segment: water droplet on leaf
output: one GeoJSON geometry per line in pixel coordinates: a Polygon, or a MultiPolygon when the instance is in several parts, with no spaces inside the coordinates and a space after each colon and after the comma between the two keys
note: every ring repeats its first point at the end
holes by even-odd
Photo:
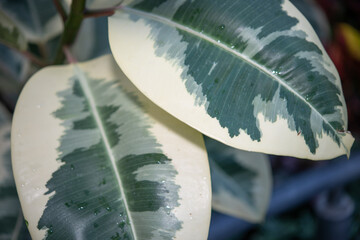
{"type": "Polygon", "coordinates": [[[94,214],[95,216],[99,214],[100,212],[100,210],[99,209],[95,209],[94,212],[94,214]]]}
{"type": "Polygon", "coordinates": [[[306,101],[310,101],[312,98],[312,96],[310,95],[306,95],[305,98],[306,101]]]}
{"type": "Polygon", "coordinates": [[[47,231],[48,236],[49,235],[53,234],[53,227],[51,224],[48,230],[47,231]]]}
{"type": "Polygon", "coordinates": [[[85,209],[88,204],[86,202],[82,202],[82,203],[77,204],[78,210],[81,210],[85,209]]]}

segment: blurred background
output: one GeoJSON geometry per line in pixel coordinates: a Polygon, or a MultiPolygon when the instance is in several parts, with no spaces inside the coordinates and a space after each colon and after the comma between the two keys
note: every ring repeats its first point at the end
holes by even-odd
{"type": "MultiPolygon", "coordinates": [[[[320,38],[339,72],[348,109],[349,129],[356,138],[349,161],[344,157],[332,160],[318,162],[287,157],[270,156],[271,168],[273,176],[273,188],[268,211],[265,220],[260,224],[254,224],[213,211],[209,235],[209,240],[286,240],[290,239],[301,240],[360,240],[360,146],[359,142],[360,132],[360,0],[290,0],[302,12],[312,25],[320,38]]],[[[50,31],[42,24],[51,18],[56,10],[50,0],[37,0],[43,3],[36,5],[38,13],[45,12],[39,20],[27,14],[33,1],[15,0],[0,0],[0,7],[12,12],[21,20],[24,29],[31,29],[37,36],[32,36],[35,40],[29,45],[32,52],[44,58],[52,59],[59,39],[58,31],[55,27],[50,31]]],[[[23,85],[29,77],[41,67],[41,63],[37,65],[32,64],[21,55],[0,44],[0,102],[9,114],[13,112],[18,95],[23,85]]],[[[105,16],[84,21],[78,38],[71,50],[79,61],[90,59],[110,52],[107,36],[107,20],[105,16]],[[88,38],[90,34],[94,34],[97,38],[88,38]]],[[[25,227],[17,239],[30,239],[25,227]]],[[[5,226],[7,222],[0,222],[0,233],[5,226]]],[[[209,151],[210,158],[215,154],[209,151]]],[[[211,140],[206,140],[208,147],[211,140]]]]}

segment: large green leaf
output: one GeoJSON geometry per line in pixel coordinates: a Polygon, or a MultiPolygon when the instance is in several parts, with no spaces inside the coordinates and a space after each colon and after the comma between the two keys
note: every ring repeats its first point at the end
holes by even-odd
{"type": "Polygon", "coordinates": [[[11,46],[17,49],[21,50],[25,50],[27,46],[26,42],[25,37],[22,33],[17,27],[15,23],[0,9],[0,42],[6,45],[11,46]]]}
{"type": "Polygon", "coordinates": [[[244,151],[232,148],[211,139],[206,139],[206,145],[209,156],[212,182],[212,205],[215,210],[226,214],[253,222],[259,222],[263,220],[267,210],[270,198],[272,187],[272,179],[268,156],[264,154],[244,151]]]}
{"type": "Polygon", "coordinates": [[[109,19],[109,35],[111,48],[117,62],[132,82],[151,100],[174,116],[205,134],[233,147],[253,151],[315,159],[323,159],[349,153],[354,139],[347,131],[347,112],[338,74],[311,26],[296,8],[287,0],[160,0],[156,1],[134,0],[109,19]]]}
{"type": "Polygon", "coordinates": [[[12,132],[12,150],[14,174],[24,215],[28,221],[30,233],[34,239],[41,239],[45,236],[50,239],[175,239],[206,239],[210,220],[211,196],[210,175],[206,152],[201,134],[178,121],[149,101],[137,91],[118,68],[112,57],[108,55],[89,62],[73,65],[46,68],[34,75],[27,84],[21,94],[15,110],[12,132]]]}
{"type": "Polygon", "coordinates": [[[0,8],[7,13],[16,24],[19,28],[24,34],[27,40],[31,42],[44,42],[61,33],[63,27],[62,22],[60,17],[57,13],[56,9],[52,1],[46,0],[0,0],[0,8]]]}
{"type": "Polygon", "coordinates": [[[25,222],[22,215],[21,209],[16,190],[14,179],[12,173],[11,161],[10,154],[10,117],[1,104],[0,105],[0,207],[0,240],[9,240],[24,239],[23,230],[24,230],[25,222]]]}

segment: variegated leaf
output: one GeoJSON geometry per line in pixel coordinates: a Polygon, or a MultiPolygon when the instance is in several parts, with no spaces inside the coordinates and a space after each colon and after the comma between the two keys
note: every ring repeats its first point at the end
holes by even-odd
{"type": "Polygon", "coordinates": [[[110,54],[92,61],[80,64],[46,68],[34,75],[29,81],[21,94],[15,110],[12,132],[12,152],[15,178],[24,214],[29,223],[29,229],[34,239],[131,239],[206,239],[210,220],[211,194],[209,168],[205,149],[201,134],[178,121],[149,101],[134,88],[117,66],[110,54]]]}
{"type": "Polygon", "coordinates": [[[270,198],[272,187],[272,179],[268,156],[264,154],[244,151],[229,147],[211,139],[206,139],[206,145],[208,152],[211,171],[212,185],[212,205],[214,209],[225,214],[244,219],[251,222],[259,222],[263,220],[267,210],[270,198]]]}
{"type": "Polygon", "coordinates": [[[60,17],[57,13],[56,9],[52,1],[46,0],[24,0],[20,1],[8,0],[0,0],[0,8],[7,14],[23,33],[29,42],[44,42],[48,40],[61,33],[63,27],[62,22],[60,17]]]}
{"type": "Polygon", "coordinates": [[[316,1],[312,0],[290,0],[290,1],[304,16],[309,22],[315,31],[322,43],[328,44],[331,38],[331,30],[329,21],[323,9],[318,5],[316,1]]]}
{"type": "Polygon", "coordinates": [[[25,237],[21,234],[25,224],[24,219],[22,215],[21,209],[17,194],[14,180],[12,172],[10,152],[10,117],[2,105],[0,103],[0,240],[12,240],[23,239],[20,237],[25,237]]]}
{"type": "Polygon", "coordinates": [[[233,147],[253,151],[315,159],[325,159],[349,153],[354,139],[347,131],[347,112],[338,74],[311,26],[296,8],[287,0],[162,0],[156,1],[134,0],[109,19],[109,35],[111,48],[117,62],[132,82],[151,100],[174,116],[205,134],[233,147]]]}
{"type": "Polygon", "coordinates": [[[21,50],[25,50],[27,46],[27,44],[24,36],[20,30],[19,30],[14,22],[0,9],[0,42],[6,45],[11,46],[17,49],[21,50]]]}

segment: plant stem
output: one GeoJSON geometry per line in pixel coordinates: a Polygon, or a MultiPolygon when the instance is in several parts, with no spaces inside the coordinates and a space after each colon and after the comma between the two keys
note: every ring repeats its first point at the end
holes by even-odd
{"type": "Polygon", "coordinates": [[[114,14],[115,10],[111,9],[107,9],[105,10],[100,10],[102,11],[96,10],[87,10],[85,13],[84,17],[86,18],[95,17],[110,16],[114,14]]]}
{"type": "Polygon", "coordinates": [[[54,60],[54,64],[62,64],[65,59],[65,57],[63,52],[63,48],[66,44],[66,46],[70,46],[74,41],[76,37],[83,19],[84,19],[84,14],[85,4],[86,0],[73,0],[71,6],[70,12],[68,17],[65,23],[64,30],[64,31],[61,37],[59,46],[58,47],[56,56],[54,60]]]}
{"type": "Polygon", "coordinates": [[[63,50],[67,60],[70,64],[73,64],[77,62],[77,61],[73,55],[71,53],[71,51],[70,51],[68,46],[64,46],[63,50]]]}
{"type": "Polygon", "coordinates": [[[67,14],[64,8],[63,7],[62,3],[58,0],[53,0],[53,2],[56,8],[64,23],[65,23],[67,18],[67,14]]]}
{"type": "Polygon", "coordinates": [[[41,58],[44,59],[49,60],[48,48],[47,48],[46,44],[42,42],[43,43],[38,43],[37,45],[41,58]]]}
{"type": "Polygon", "coordinates": [[[38,58],[38,57],[27,51],[20,51],[21,54],[27,58],[32,62],[40,67],[44,67],[48,65],[49,65],[49,64],[38,58]]]}
{"type": "Polygon", "coordinates": [[[0,43],[7,47],[19,53],[31,61],[31,62],[40,67],[45,67],[45,66],[49,65],[47,62],[41,59],[35,55],[30,52],[26,50],[21,50],[9,44],[2,42],[0,43]]]}
{"type": "Polygon", "coordinates": [[[121,3],[118,4],[120,5],[114,6],[116,7],[102,9],[94,10],[87,10],[86,8],[84,16],[85,18],[94,17],[110,16],[114,14],[117,9],[121,9],[122,7],[121,3]]]}

